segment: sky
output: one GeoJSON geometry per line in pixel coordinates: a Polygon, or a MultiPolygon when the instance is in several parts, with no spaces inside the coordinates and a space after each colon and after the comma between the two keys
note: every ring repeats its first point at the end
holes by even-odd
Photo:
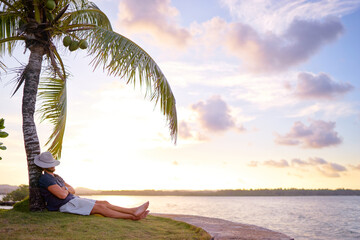
{"type": "MultiPolygon", "coordinates": [[[[108,15],[114,30],[135,42],[154,58],[167,78],[176,98],[179,128],[177,144],[171,142],[166,120],[155,105],[144,97],[144,91],[140,87],[126,85],[126,79],[114,78],[91,66],[91,58],[82,49],[71,53],[59,44],[59,48],[68,69],[72,74],[68,82],[68,114],[61,161],[56,172],[74,187],[111,190],[148,189],[209,189],[306,188],[343,188],[360,189],[360,27],[360,0],[253,0],[95,0],[98,7],[108,15]]],[[[0,184],[28,184],[26,159],[21,128],[21,91],[12,97],[14,74],[1,72],[0,93],[0,117],[5,118],[6,131],[11,135],[2,141],[8,149],[0,152],[0,184]]],[[[4,56],[2,60],[10,70],[26,63],[29,56],[20,44],[13,56],[4,56]]],[[[45,144],[52,127],[49,123],[41,122],[38,114],[36,118],[42,152],[47,150],[45,144]]]]}

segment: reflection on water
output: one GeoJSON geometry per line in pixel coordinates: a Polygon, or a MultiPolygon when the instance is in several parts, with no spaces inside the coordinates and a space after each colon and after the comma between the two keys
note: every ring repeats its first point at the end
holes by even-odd
{"type": "Polygon", "coordinates": [[[200,197],[160,196],[89,196],[89,198],[106,200],[113,204],[130,207],[136,206],[150,199],[150,211],[158,213],[170,213],[200,215],[210,217],[214,217],[247,224],[253,224],[284,233],[298,240],[336,240],[351,240],[360,239],[360,197],[356,196],[328,196],[324,197],[320,196],[302,197],[200,197]]]}

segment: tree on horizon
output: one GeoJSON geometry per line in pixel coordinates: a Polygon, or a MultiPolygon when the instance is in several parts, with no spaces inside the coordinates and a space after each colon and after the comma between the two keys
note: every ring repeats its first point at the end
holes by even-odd
{"type": "MultiPolygon", "coordinates": [[[[146,94],[150,100],[160,105],[161,112],[165,115],[169,126],[172,140],[176,143],[177,133],[177,119],[175,98],[165,76],[151,56],[136,44],[127,38],[113,31],[108,17],[92,2],[85,0],[0,0],[0,56],[8,55],[12,56],[15,49],[20,47],[20,42],[25,46],[25,50],[30,52],[28,63],[20,68],[14,93],[24,84],[22,104],[23,134],[28,167],[30,202],[30,211],[44,210],[44,204],[39,192],[38,181],[42,171],[34,163],[34,157],[40,153],[40,145],[34,120],[35,106],[37,97],[41,100],[39,110],[42,120],[48,120],[55,126],[46,144],[55,158],[60,159],[65,128],[67,103],[66,94],[66,82],[69,75],[58,50],[59,44],[65,44],[71,52],[80,49],[87,49],[87,53],[93,57],[92,62],[94,70],[100,67],[110,75],[125,79],[126,83],[138,84],[146,88],[146,94]]],[[[0,62],[0,68],[5,69],[5,62],[0,62]]]]}

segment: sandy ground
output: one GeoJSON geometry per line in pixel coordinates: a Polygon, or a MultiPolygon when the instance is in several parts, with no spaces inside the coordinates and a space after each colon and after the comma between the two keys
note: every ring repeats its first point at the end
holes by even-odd
{"type": "Polygon", "coordinates": [[[243,240],[291,240],[292,238],[284,234],[280,233],[267,229],[253,225],[242,224],[220,219],[189,215],[163,214],[154,213],[151,215],[170,218],[178,221],[182,221],[201,228],[208,232],[212,236],[214,240],[234,239],[243,240]]]}

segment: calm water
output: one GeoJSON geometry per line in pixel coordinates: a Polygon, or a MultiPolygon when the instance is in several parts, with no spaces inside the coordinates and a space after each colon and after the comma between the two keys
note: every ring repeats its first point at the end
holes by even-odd
{"type": "Polygon", "coordinates": [[[360,197],[347,196],[307,197],[198,197],[164,196],[159,197],[151,196],[87,196],[85,197],[101,200],[106,200],[114,204],[127,207],[131,207],[149,200],[151,212],[162,213],[171,213],[197,215],[220,218],[236,222],[260,226],[286,234],[298,240],[351,240],[360,239],[360,197]]]}
{"type": "Polygon", "coordinates": [[[89,198],[106,200],[114,204],[125,206],[132,206],[150,200],[150,211],[158,213],[172,213],[197,215],[220,218],[236,222],[256,225],[284,233],[298,240],[351,240],[360,239],[360,197],[346,196],[330,196],[322,197],[318,196],[306,197],[186,197],[168,196],[164,197],[134,196],[89,196],[89,198]]]}
{"type": "MultiPolygon", "coordinates": [[[[9,206],[0,206],[0,209],[10,209],[13,207],[9,206]]],[[[0,194],[0,202],[2,200],[5,195],[0,194]]]]}

